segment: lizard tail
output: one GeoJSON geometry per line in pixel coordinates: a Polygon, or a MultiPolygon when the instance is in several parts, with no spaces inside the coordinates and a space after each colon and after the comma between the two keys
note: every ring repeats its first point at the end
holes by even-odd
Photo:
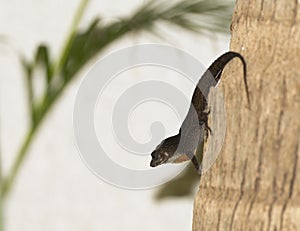
{"type": "Polygon", "coordinates": [[[237,52],[229,51],[220,56],[219,58],[212,63],[204,75],[206,75],[208,74],[213,76],[215,81],[214,86],[219,82],[224,68],[233,58],[239,58],[241,61],[243,65],[243,76],[246,93],[248,105],[249,105],[249,109],[251,108],[249,92],[247,80],[247,67],[246,62],[243,56],[237,52]]]}

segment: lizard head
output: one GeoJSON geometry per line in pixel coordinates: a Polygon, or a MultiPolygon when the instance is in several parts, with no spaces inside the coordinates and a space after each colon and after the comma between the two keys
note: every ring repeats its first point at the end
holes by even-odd
{"type": "Polygon", "coordinates": [[[151,159],[150,165],[151,167],[155,167],[164,163],[168,161],[170,154],[167,152],[165,152],[159,149],[154,150],[151,154],[152,160],[151,159]]]}
{"type": "Polygon", "coordinates": [[[166,139],[161,142],[151,154],[152,159],[150,165],[151,167],[155,167],[165,163],[169,162],[169,160],[176,152],[178,145],[178,138],[177,136],[173,136],[166,139]]]}

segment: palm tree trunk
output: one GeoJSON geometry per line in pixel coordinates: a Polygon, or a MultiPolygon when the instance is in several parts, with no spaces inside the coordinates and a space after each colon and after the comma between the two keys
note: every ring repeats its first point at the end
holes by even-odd
{"type": "Polygon", "coordinates": [[[231,50],[239,52],[245,57],[248,68],[248,81],[250,93],[251,110],[248,109],[242,79],[242,69],[238,61],[233,61],[225,71],[221,86],[225,98],[227,123],[226,136],[222,151],[212,168],[201,178],[200,187],[194,203],[193,231],[204,230],[300,230],[300,224],[300,6],[297,1],[273,0],[259,0],[255,1],[237,1],[231,27],[232,34],[231,43],[231,50]]]}

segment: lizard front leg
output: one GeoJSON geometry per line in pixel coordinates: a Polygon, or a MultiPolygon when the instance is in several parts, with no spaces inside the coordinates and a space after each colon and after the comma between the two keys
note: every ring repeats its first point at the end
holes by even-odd
{"type": "Polygon", "coordinates": [[[202,119],[199,120],[199,124],[201,127],[204,123],[205,129],[205,141],[207,141],[209,134],[212,134],[212,131],[208,124],[208,115],[210,114],[210,110],[206,111],[208,112],[202,112],[202,119]]]}
{"type": "Polygon", "coordinates": [[[200,164],[199,163],[198,159],[197,158],[192,152],[188,152],[187,155],[193,164],[196,169],[199,175],[200,174],[201,174],[202,169],[200,164]]]}

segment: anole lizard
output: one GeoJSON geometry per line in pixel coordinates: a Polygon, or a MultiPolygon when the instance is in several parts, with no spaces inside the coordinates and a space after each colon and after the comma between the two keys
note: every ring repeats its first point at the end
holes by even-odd
{"type": "Polygon", "coordinates": [[[165,163],[180,163],[186,161],[191,160],[198,172],[201,173],[201,166],[195,154],[199,145],[204,141],[204,131],[208,137],[208,132],[211,131],[208,125],[208,119],[209,111],[207,111],[207,98],[209,93],[210,87],[215,87],[221,78],[222,72],[227,63],[228,63],[234,58],[239,58],[242,62],[243,66],[245,90],[249,107],[250,109],[250,103],[249,94],[246,76],[246,63],[242,55],[238,53],[229,51],[222,55],[216,60],[211,65],[205,72],[200,79],[194,91],[192,98],[190,107],[187,115],[181,126],[178,134],[167,138],[162,141],[151,154],[152,159],[150,165],[152,168],[165,163]]]}

